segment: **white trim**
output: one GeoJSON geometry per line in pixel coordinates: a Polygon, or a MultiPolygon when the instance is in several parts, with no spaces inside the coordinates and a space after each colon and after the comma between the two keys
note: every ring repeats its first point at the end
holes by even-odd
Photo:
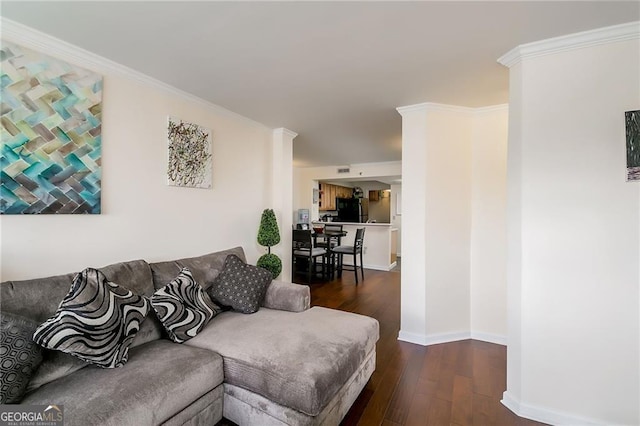
{"type": "Polygon", "coordinates": [[[288,129],[281,127],[282,128],[277,128],[273,130],[274,137],[275,136],[286,136],[292,139],[295,139],[298,135],[298,134],[288,129]]]}
{"type": "Polygon", "coordinates": [[[425,103],[399,107],[395,109],[402,115],[412,112],[420,111],[425,112],[434,111],[453,112],[469,114],[481,114],[499,111],[508,111],[508,104],[491,105],[477,108],[452,105],[427,102],[425,103]]]}
{"type": "Polygon", "coordinates": [[[474,111],[475,114],[480,114],[496,112],[503,112],[508,111],[510,105],[506,104],[497,104],[499,105],[494,105],[490,106],[475,108],[474,111]]]}
{"type": "Polygon", "coordinates": [[[506,346],[506,336],[497,335],[479,332],[461,332],[443,333],[427,335],[408,332],[401,330],[399,330],[398,340],[417,344],[425,346],[471,339],[506,346]]]}
{"type": "Polygon", "coordinates": [[[575,416],[571,414],[528,404],[522,402],[513,396],[509,391],[504,391],[501,403],[515,414],[524,418],[553,425],[562,425],[571,426],[575,425],[588,426],[604,426],[612,423],[606,421],[575,416]]]}
{"type": "Polygon", "coordinates": [[[416,344],[424,346],[428,345],[426,336],[421,334],[408,332],[400,330],[398,336],[398,340],[416,344]]]}
{"type": "Polygon", "coordinates": [[[426,346],[437,344],[446,343],[470,339],[471,337],[470,332],[460,332],[444,333],[429,335],[407,332],[399,330],[398,340],[404,341],[421,345],[426,346]]]}
{"type": "Polygon", "coordinates": [[[504,335],[500,335],[482,332],[471,331],[471,339],[500,345],[505,346],[507,345],[507,337],[504,335]]]}
{"type": "Polygon", "coordinates": [[[498,58],[497,62],[509,68],[518,63],[523,59],[553,54],[566,51],[616,42],[640,38],[640,20],[628,23],[575,33],[525,44],[519,45],[502,56],[498,58]]]}
{"type": "Polygon", "coordinates": [[[213,111],[245,122],[254,126],[271,129],[263,124],[179,89],[147,75],[106,58],[64,41],[14,21],[0,17],[0,33],[2,38],[20,45],[77,65],[87,68],[100,73],[109,73],[130,79],[155,89],[174,95],[213,111]]]}
{"type": "MultiPolygon", "coordinates": [[[[364,269],[369,269],[383,271],[387,271],[387,272],[394,268],[396,266],[396,262],[395,262],[388,266],[378,265],[364,264],[364,269]]],[[[353,265],[348,263],[344,263],[343,266],[353,267],[353,265]]],[[[360,267],[358,264],[358,271],[360,267]]],[[[354,272],[352,271],[346,271],[349,272],[354,272]]],[[[343,273],[345,272],[344,270],[343,273]]]]}
{"type": "Polygon", "coordinates": [[[428,102],[423,103],[405,106],[397,107],[396,110],[402,115],[413,112],[443,111],[448,112],[468,113],[472,113],[477,109],[468,107],[453,105],[428,102]]]}

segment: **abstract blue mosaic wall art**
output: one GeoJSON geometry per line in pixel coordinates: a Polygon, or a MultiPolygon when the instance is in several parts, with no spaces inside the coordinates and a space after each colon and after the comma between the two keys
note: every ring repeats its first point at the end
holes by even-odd
{"type": "Polygon", "coordinates": [[[101,150],[102,76],[91,71],[48,56],[2,39],[0,53],[1,66],[0,79],[1,112],[0,157],[0,214],[101,214],[101,150]]]}

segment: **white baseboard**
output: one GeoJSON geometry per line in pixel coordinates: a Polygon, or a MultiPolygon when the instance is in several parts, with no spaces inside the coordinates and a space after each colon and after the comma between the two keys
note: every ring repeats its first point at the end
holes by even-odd
{"type": "Polygon", "coordinates": [[[400,330],[398,336],[398,340],[416,344],[424,346],[428,345],[426,335],[415,333],[407,332],[400,330]]]}
{"type": "Polygon", "coordinates": [[[495,335],[487,333],[471,332],[466,331],[426,335],[399,330],[398,340],[425,346],[470,339],[478,340],[502,345],[506,345],[506,336],[495,335]]]}
{"type": "MultiPolygon", "coordinates": [[[[387,272],[394,268],[396,265],[396,261],[392,264],[387,266],[378,265],[364,264],[364,269],[370,269],[374,270],[387,271],[387,272]]],[[[344,263],[344,266],[352,267],[354,266],[347,263],[344,263]]]]}
{"type": "Polygon", "coordinates": [[[463,332],[445,333],[429,335],[407,332],[400,330],[398,337],[399,340],[417,344],[424,346],[470,339],[471,337],[470,332],[463,332]]]}
{"type": "Polygon", "coordinates": [[[503,335],[499,335],[495,334],[482,332],[472,331],[471,334],[471,339],[478,340],[490,343],[506,346],[507,344],[507,337],[503,335]]]}
{"type": "Polygon", "coordinates": [[[501,403],[515,414],[524,418],[553,425],[573,426],[577,425],[584,426],[603,426],[612,423],[605,421],[581,417],[566,413],[524,403],[512,396],[508,391],[504,391],[501,403]]]}

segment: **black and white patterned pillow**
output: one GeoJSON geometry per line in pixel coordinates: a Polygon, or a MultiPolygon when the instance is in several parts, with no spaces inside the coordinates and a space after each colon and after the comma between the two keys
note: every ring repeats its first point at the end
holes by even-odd
{"type": "Polygon", "coordinates": [[[20,316],[5,312],[1,314],[0,325],[0,404],[12,404],[19,403],[25,393],[31,377],[42,361],[42,350],[32,339],[32,335],[38,324],[20,316]]]}
{"type": "Polygon", "coordinates": [[[106,368],[114,368],[124,365],[128,359],[128,349],[149,310],[149,302],[143,297],[135,294],[129,290],[108,281],[102,272],[92,268],[88,268],[75,276],[70,290],[61,303],[55,314],[38,327],[33,336],[35,342],[46,348],[71,354],[87,362],[106,368]]]}
{"type": "Polygon", "coordinates": [[[248,314],[256,312],[265,299],[266,291],[272,280],[272,274],[265,269],[244,263],[244,261],[235,255],[229,255],[225,260],[224,267],[214,281],[209,291],[209,293],[214,301],[224,306],[228,306],[237,311],[248,314]]]}
{"type": "Polygon", "coordinates": [[[152,306],[171,339],[175,342],[182,343],[197,335],[212,318],[222,311],[220,307],[213,303],[209,296],[195,280],[188,268],[183,268],[177,277],[171,282],[155,292],[151,299],[152,306]]]}

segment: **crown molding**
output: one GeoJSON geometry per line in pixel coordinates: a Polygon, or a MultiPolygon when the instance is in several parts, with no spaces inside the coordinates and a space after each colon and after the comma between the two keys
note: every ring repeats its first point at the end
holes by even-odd
{"type": "Polygon", "coordinates": [[[585,31],[553,38],[520,45],[511,50],[499,58],[497,62],[509,68],[520,62],[524,59],[548,55],[566,51],[616,42],[640,38],[640,20],[628,23],[585,31]]]}
{"type": "Polygon", "coordinates": [[[292,139],[297,138],[298,134],[290,130],[283,127],[279,128],[277,128],[273,130],[273,134],[276,136],[282,135],[288,137],[292,139]]]}
{"type": "Polygon", "coordinates": [[[395,109],[402,115],[408,113],[422,111],[420,112],[437,111],[453,112],[462,113],[472,113],[476,110],[473,108],[453,105],[428,102],[423,103],[399,107],[395,109]]]}
{"type": "Polygon", "coordinates": [[[509,109],[509,105],[507,104],[497,104],[499,105],[494,105],[476,108],[475,108],[473,112],[477,114],[481,114],[495,112],[499,112],[508,111],[509,109]]]}
{"type": "Polygon", "coordinates": [[[268,126],[215,104],[128,67],[67,42],[19,23],[0,16],[0,34],[3,39],[57,58],[92,70],[96,72],[115,75],[133,80],[146,86],[181,98],[214,112],[231,118],[238,119],[250,125],[271,130],[268,126]]]}
{"type": "Polygon", "coordinates": [[[497,111],[508,111],[508,104],[503,104],[480,107],[476,107],[478,108],[435,103],[429,102],[395,108],[403,117],[405,114],[418,111],[423,112],[439,111],[444,112],[449,112],[469,114],[474,114],[487,113],[497,111]]]}

